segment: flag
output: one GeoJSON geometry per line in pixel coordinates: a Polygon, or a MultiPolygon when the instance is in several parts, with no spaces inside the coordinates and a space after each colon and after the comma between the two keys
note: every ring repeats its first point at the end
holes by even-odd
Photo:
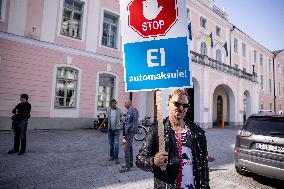
{"type": "Polygon", "coordinates": [[[188,27],[189,35],[189,39],[192,40],[192,35],[191,22],[189,22],[188,27]]]}
{"type": "Polygon", "coordinates": [[[226,41],[223,46],[224,47],[226,52],[226,56],[228,56],[228,52],[227,43],[226,41]]]}
{"type": "Polygon", "coordinates": [[[213,45],[213,38],[212,31],[209,36],[207,38],[207,42],[210,43],[212,49],[213,45]]]}

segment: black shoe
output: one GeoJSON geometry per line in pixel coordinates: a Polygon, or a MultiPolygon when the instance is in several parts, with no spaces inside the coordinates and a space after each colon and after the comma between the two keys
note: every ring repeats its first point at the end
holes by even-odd
{"type": "Polygon", "coordinates": [[[116,164],[120,164],[118,159],[115,159],[114,162],[116,164]]]}
{"type": "Polygon", "coordinates": [[[25,153],[25,151],[21,151],[17,154],[20,155],[21,155],[25,153]]]}
{"type": "Polygon", "coordinates": [[[126,168],[122,168],[122,169],[118,171],[121,173],[127,172],[132,170],[128,167],[124,167],[126,168]]]}
{"type": "Polygon", "coordinates": [[[9,151],[8,154],[16,153],[20,151],[18,150],[13,149],[9,151]]]}

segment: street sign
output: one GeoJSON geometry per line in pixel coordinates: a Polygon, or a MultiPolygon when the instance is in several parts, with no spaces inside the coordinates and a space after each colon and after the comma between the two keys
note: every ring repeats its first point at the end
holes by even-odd
{"type": "Polygon", "coordinates": [[[131,2],[128,6],[129,15],[128,16],[128,25],[135,31],[144,38],[160,36],[166,35],[166,34],[171,28],[175,23],[177,19],[177,9],[175,0],[165,1],[160,1],[160,2],[153,0],[137,0],[131,2]]]}
{"type": "Polygon", "coordinates": [[[123,56],[124,66],[125,70],[124,77],[126,85],[126,91],[148,91],[158,89],[189,87],[191,86],[191,75],[189,63],[189,52],[188,25],[186,5],[186,0],[120,0],[121,36],[122,34],[123,56]]]}

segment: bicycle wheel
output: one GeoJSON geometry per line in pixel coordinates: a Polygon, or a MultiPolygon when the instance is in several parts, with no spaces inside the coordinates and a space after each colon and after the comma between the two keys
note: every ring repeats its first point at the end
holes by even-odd
{"type": "Polygon", "coordinates": [[[144,128],[144,126],[139,125],[138,128],[138,133],[134,135],[134,139],[137,141],[141,141],[145,139],[143,138],[145,138],[147,133],[146,128],[144,128]]]}

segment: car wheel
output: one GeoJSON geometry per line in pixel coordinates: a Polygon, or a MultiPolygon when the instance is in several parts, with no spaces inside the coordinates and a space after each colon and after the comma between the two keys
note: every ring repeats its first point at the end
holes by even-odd
{"type": "Polygon", "coordinates": [[[236,172],[241,175],[244,176],[248,176],[248,171],[243,170],[241,167],[235,166],[236,172]]]}

